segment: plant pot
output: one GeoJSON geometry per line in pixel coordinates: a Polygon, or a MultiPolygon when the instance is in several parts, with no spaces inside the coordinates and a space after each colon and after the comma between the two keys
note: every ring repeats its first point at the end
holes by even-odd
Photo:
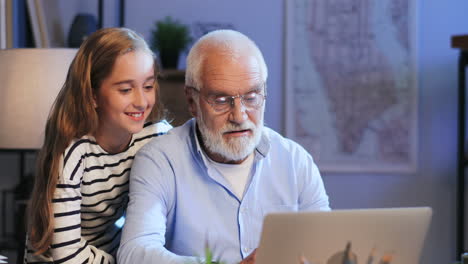
{"type": "Polygon", "coordinates": [[[177,69],[180,52],[179,51],[167,50],[163,50],[165,51],[161,51],[159,55],[160,57],[161,65],[163,69],[177,69]]]}

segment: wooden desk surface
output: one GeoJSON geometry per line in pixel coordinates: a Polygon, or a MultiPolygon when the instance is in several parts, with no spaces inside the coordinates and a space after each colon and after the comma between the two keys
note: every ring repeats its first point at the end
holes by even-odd
{"type": "Polygon", "coordinates": [[[457,48],[465,50],[468,50],[468,35],[455,35],[451,37],[451,47],[453,48],[457,48]]]}

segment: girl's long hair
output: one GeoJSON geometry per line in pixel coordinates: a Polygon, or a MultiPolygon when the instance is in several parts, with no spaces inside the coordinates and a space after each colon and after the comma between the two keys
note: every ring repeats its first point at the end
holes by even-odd
{"type": "MultiPolygon", "coordinates": [[[[103,80],[111,74],[114,63],[119,56],[136,50],[140,50],[150,53],[155,57],[143,38],[132,30],[124,28],[105,28],[97,31],[88,37],[79,49],[69,68],[65,82],[53,105],[46,124],[44,141],[43,146],[38,155],[35,182],[28,210],[29,216],[29,237],[32,247],[36,250],[36,254],[41,254],[48,250],[51,244],[54,231],[54,217],[52,201],[61,169],[61,159],[64,152],[74,138],[80,138],[85,135],[94,133],[98,126],[99,118],[93,104],[93,96],[99,88],[103,80]]],[[[148,118],[151,122],[160,120],[162,112],[159,96],[159,87],[155,81],[156,102],[148,118]]],[[[159,73],[156,60],[154,58],[154,73],[156,79],[159,73]]]]}

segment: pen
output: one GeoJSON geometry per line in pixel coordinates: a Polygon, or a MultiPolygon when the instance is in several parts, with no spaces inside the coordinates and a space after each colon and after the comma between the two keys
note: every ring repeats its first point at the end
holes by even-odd
{"type": "Polygon", "coordinates": [[[367,264],[371,264],[373,263],[376,249],[377,248],[373,247],[369,255],[367,262],[367,264]]]}
{"type": "Polygon", "coordinates": [[[351,244],[350,240],[349,242],[348,240],[343,256],[343,264],[356,264],[354,259],[352,259],[351,244]]]}

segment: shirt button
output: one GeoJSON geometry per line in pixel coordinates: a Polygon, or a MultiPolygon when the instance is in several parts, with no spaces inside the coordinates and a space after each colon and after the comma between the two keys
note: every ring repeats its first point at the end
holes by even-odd
{"type": "Polygon", "coordinates": [[[246,248],[245,246],[244,251],[246,254],[249,250],[249,248],[247,247],[246,248]]]}

